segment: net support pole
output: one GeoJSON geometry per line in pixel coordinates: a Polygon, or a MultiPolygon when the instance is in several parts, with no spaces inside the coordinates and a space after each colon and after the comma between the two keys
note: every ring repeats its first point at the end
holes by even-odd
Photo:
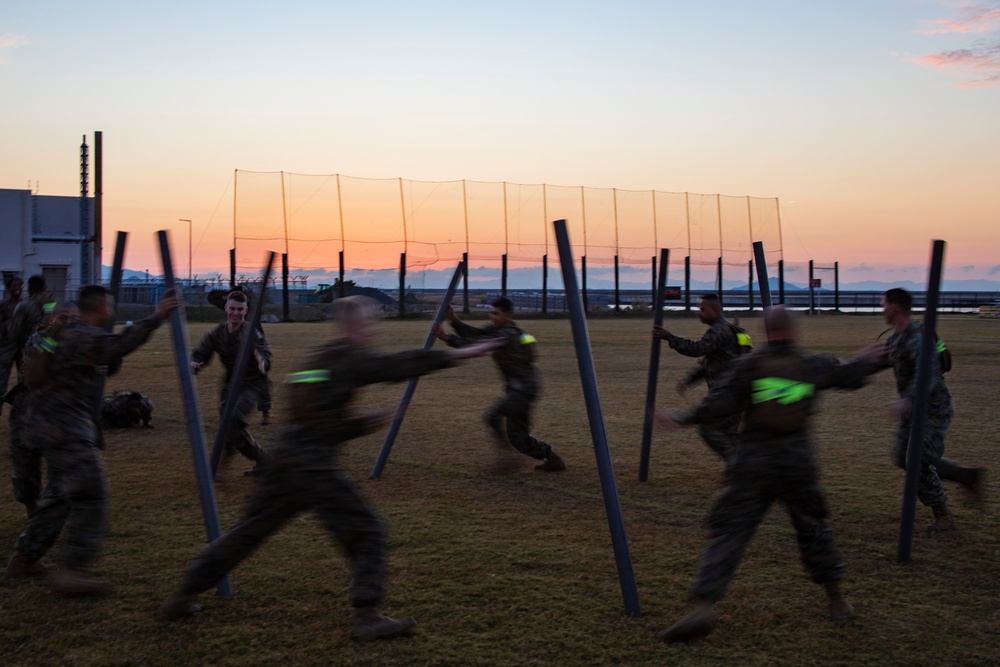
{"type": "Polygon", "coordinates": [[[236,408],[248,365],[252,359],[252,354],[256,345],[266,293],[276,255],[273,251],[268,253],[261,278],[260,288],[254,301],[250,319],[244,322],[244,333],[226,389],[224,403],[211,453],[211,470],[213,477],[217,473],[231,425],[232,418],[236,408]]]}
{"type": "MultiPolygon", "coordinates": [[[[120,230],[117,235],[115,251],[109,283],[109,289],[115,305],[116,314],[120,295],[121,278],[128,233],[120,230]]],[[[102,375],[97,379],[97,389],[95,393],[94,416],[95,423],[100,429],[100,421],[106,377],[102,375]]],[[[111,317],[104,330],[111,333],[115,324],[115,317],[111,317]]]]}
{"type": "Polygon", "coordinates": [[[346,296],[345,275],[345,261],[344,252],[342,249],[339,253],[339,275],[338,294],[338,298],[343,298],[346,296]]]}
{"type": "Polygon", "coordinates": [[[724,303],[723,270],[723,258],[720,256],[717,260],[717,280],[719,301],[721,307],[724,303]]]}
{"type": "MultiPolygon", "coordinates": [[[[380,452],[369,479],[375,480],[379,479],[415,391],[419,378],[414,376],[408,380],[407,386],[394,414],[380,452]]],[[[465,272],[465,265],[463,261],[457,265],[443,299],[440,303],[426,337],[422,349],[427,350],[433,346],[435,340],[434,329],[442,323],[448,311],[451,301],[457,290],[458,282],[465,272]]]]}
{"type": "Polygon", "coordinates": [[[399,283],[399,301],[398,316],[402,318],[405,314],[405,290],[406,268],[406,254],[404,251],[400,256],[399,283]]]}
{"type": "Polygon", "coordinates": [[[541,312],[546,315],[548,311],[548,257],[547,253],[542,256],[542,293],[541,312]]]}
{"type": "Polygon", "coordinates": [[[615,311],[620,313],[620,300],[619,277],[619,257],[616,253],[614,257],[614,285],[615,311]]]}
{"type": "MultiPolygon", "coordinates": [[[[198,486],[207,540],[210,544],[222,535],[212,480],[212,474],[206,453],[205,440],[196,389],[188,355],[185,326],[184,303],[169,314],[176,363],[186,414],[186,420],[198,486]]],[[[157,233],[164,273],[164,282],[167,289],[176,289],[167,232],[162,230],[157,233]]],[[[218,583],[217,592],[220,597],[229,598],[233,595],[231,583],[227,574],[218,583]]]]}
{"type": "Polygon", "coordinates": [[[235,248],[231,248],[229,252],[230,266],[230,284],[229,288],[231,291],[235,289],[236,283],[236,252],[235,248]]]}
{"type": "MultiPolygon", "coordinates": [[[[639,482],[647,482],[648,474],[652,434],[655,412],[655,402],[658,379],[658,372],[662,339],[651,335],[652,342],[651,347],[641,447],[639,474],[639,482]]],[[[665,248],[661,250],[659,269],[653,303],[653,326],[661,326],[663,322],[664,291],[666,287],[669,256],[669,250],[665,248]]]]}
{"type": "Polygon", "coordinates": [[[463,252],[462,259],[462,264],[463,268],[462,279],[463,305],[462,310],[463,314],[467,314],[470,312],[469,301],[469,285],[468,262],[468,252],[463,252]]]}
{"type": "Polygon", "coordinates": [[[906,455],[906,475],[898,543],[897,557],[898,563],[910,563],[915,509],[919,483],[923,450],[923,439],[926,426],[926,415],[933,370],[933,356],[936,352],[936,327],[945,242],[936,239],[933,243],[930,271],[927,286],[926,305],[917,370],[912,398],[910,431],[906,455]]]}
{"type": "MultiPolygon", "coordinates": [[[[589,309],[587,289],[587,259],[585,254],[581,258],[581,300],[583,305],[584,317],[589,309]]],[[[568,301],[569,297],[568,291],[566,294],[568,301]]]]}
{"type": "Polygon", "coordinates": [[[785,292],[784,269],[784,260],[781,258],[778,262],[778,279],[779,299],[779,303],[784,304],[785,302],[785,292]]]}
{"type": "Polygon", "coordinates": [[[508,257],[507,253],[502,254],[501,273],[501,296],[506,297],[508,289],[508,257]]]}
{"type": "Polygon", "coordinates": [[[809,300],[809,315],[811,316],[815,314],[815,290],[813,281],[814,279],[814,260],[809,260],[808,270],[809,284],[808,294],[809,300]]]}
{"type": "Polygon", "coordinates": [[[689,255],[685,257],[684,266],[684,288],[685,300],[684,311],[691,311],[691,259],[689,255]]]}
{"type": "Polygon", "coordinates": [[[753,260],[748,260],[748,310],[752,313],[754,309],[753,294],[754,296],[753,283],[754,271],[753,264],[753,260]]]}
{"type": "Polygon", "coordinates": [[[289,274],[288,253],[283,253],[281,257],[282,261],[282,314],[284,322],[290,322],[289,286],[288,283],[289,274]]]}
{"type": "Polygon", "coordinates": [[[753,243],[754,264],[756,265],[756,269],[761,300],[762,308],[767,309],[773,306],[772,299],[763,243],[759,241],[753,243]]]}
{"type": "Polygon", "coordinates": [[[637,590],[627,541],[601,407],[582,297],[577,284],[566,220],[556,220],[554,225],[577,359],[594,447],[603,496],[626,614],[630,617],[636,618],[641,616],[637,590]]]}

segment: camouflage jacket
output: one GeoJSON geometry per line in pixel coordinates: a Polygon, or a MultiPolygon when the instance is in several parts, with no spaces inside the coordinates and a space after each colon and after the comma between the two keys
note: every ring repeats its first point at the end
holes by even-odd
{"type": "Polygon", "coordinates": [[[683,382],[689,386],[704,377],[710,389],[714,387],[731,361],[741,355],[735,329],[724,317],[720,317],[705,333],[699,340],[684,339],[671,333],[666,340],[671,348],[683,355],[691,357],[701,357],[699,365],[684,378],[683,382]]]}
{"type": "Polygon", "coordinates": [[[81,321],[74,321],[61,328],[51,342],[52,346],[45,386],[31,393],[30,422],[32,430],[42,442],[75,440],[97,445],[98,436],[94,419],[95,402],[99,388],[99,383],[106,368],[120,364],[121,359],[147,341],[161,321],[151,316],[117,334],[110,333],[81,321]]]}
{"type": "Polygon", "coordinates": [[[22,299],[14,311],[11,323],[11,335],[15,338],[17,346],[24,347],[30,336],[36,331],[43,321],[44,306],[55,300],[48,291],[22,299]]]}
{"type": "Polygon", "coordinates": [[[446,343],[452,347],[462,347],[486,339],[503,338],[507,341],[503,346],[492,352],[492,356],[505,381],[507,390],[532,394],[537,393],[539,386],[538,374],[535,365],[535,340],[533,336],[524,333],[516,324],[512,323],[500,329],[491,324],[480,329],[459,321],[452,324],[456,332],[448,336],[446,343]]]}
{"type": "Polygon", "coordinates": [[[16,301],[6,297],[0,301],[0,349],[11,350],[18,349],[17,343],[18,333],[14,326],[15,320],[14,316],[17,309],[20,304],[24,299],[16,301]]]}
{"type": "Polygon", "coordinates": [[[682,423],[694,424],[719,421],[743,413],[742,438],[744,442],[778,445],[782,442],[807,444],[808,417],[813,413],[818,392],[830,388],[857,389],[864,386],[867,376],[877,369],[862,358],[842,365],[822,355],[808,355],[796,345],[783,341],[776,341],[734,362],[730,371],[700,404],[681,417],[682,423]]]}
{"type": "Polygon", "coordinates": [[[307,357],[300,371],[290,375],[286,394],[291,418],[279,442],[271,451],[276,461],[291,462],[297,467],[307,469],[327,469],[335,466],[335,445],[371,432],[379,425],[380,420],[369,415],[357,414],[355,404],[359,389],[370,384],[403,380],[452,366],[453,362],[443,350],[416,350],[387,354],[379,353],[341,338],[328,343],[307,357]]]}
{"type": "MultiPolygon", "coordinates": [[[[249,323],[245,321],[235,333],[229,333],[227,323],[223,322],[205,334],[199,345],[192,353],[192,361],[208,364],[215,353],[218,355],[225,369],[224,391],[229,384],[243,338],[244,333],[249,329],[249,323]]],[[[247,365],[244,381],[245,386],[267,387],[267,375],[261,373],[255,360],[252,355],[247,365]]],[[[269,370],[273,359],[271,351],[262,331],[257,329],[255,350],[264,358],[265,370],[269,370]]]]}
{"type": "MultiPolygon", "coordinates": [[[[921,345],[923,335],[920,324],[912,321],[901,334],[894,332],[887,340],[888,362],[893,368],[899,398],[911,398],[914,390],[921,345]]],[[[952,399],[939,364],[938,354],[932,354],[931,380],[928,401],[927,415],[929,419],[941,419],[951,417],[953,413],[952,399]]]]}

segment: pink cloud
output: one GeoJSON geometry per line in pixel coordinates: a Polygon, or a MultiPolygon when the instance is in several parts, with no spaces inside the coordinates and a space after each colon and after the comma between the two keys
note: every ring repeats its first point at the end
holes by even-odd
{"type": "Polygon", "coordinates": [[[967,48],[928,54],[914,58],[912,62],[935,69],[951,68],[978,77],[951,84],[958,88],[968,89],[1000,86],[1000,6],[993,2],[990,6],[967,6],[961,9],[962,17],[957,19],[942,19],[927,23],[930,27],[922,31],[925,34],[960,33],[994,33],[979,40],[967,48]]]}
{"type": "Polygon", "coordinates": [[[24,36],[8,33],[0,33],[0,50],[16,48],[30,43],[30,39],[24,36]]]}

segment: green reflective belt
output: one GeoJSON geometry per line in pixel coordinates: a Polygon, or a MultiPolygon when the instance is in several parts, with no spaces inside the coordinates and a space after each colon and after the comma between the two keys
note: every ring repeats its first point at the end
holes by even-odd
{"type": "Polygon", "coordinates": [[[57,302],[51,302],[43,305],[42,309],[44,314],[52,314],[54,311],[57,302]]]}
{"type": "Polygon", "coordinates": [[[308,370],[290,374],[288,377],[288,383],[313,383],[329,381],[331,378],[331,372],[328,370],[308,370]]]}
{"type": "Polygon", "coordinates": [[[752,383],[752,403],[756,404],[773,400],[777,400],[779,404],[786,405],[800,401],[811,396],[815,393],[815,385],[782,378],[772,378],[755,379],[752,383]]]}
{"type": "Polygon", "coordinates": [[[530,334],[522,334],[520,338],[520,343],[523,345],[532,344],[536,342],[536,338],[530,334]]]}
{"type": "Polygon", "coordinates": [[[56,348],[58,344],[53,338],[49,337],[45,337],[35,345],[36,349],[48,353],[54,353],[56,348]]]}
{"type": "Polygon", "coordinates": [[[943,352],[947,350],[947,348],[943,341],[939,338],[936,342],[936,351],[939,353],[943,352]]]}
{"type": "Polygon", "coordinates": [[[737,333],[737,341],[739,345],[744,347],[748,347],[752,346],[751,338],[748,334],[744,333],[737,333]]]}

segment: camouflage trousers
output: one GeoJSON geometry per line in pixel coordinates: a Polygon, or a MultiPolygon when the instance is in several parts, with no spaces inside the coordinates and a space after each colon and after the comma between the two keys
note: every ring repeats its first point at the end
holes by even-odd
{"type": "Polygon", "coordinates": [[[38,501],[42,492],[42,473],[41,469],[42,453],[40,449],[33,446],[25,436],[26,420],[25,412],[28,392],[22,383],[11,391],[9,426],[10,431],[9,450],[11,465],[11,480],[14,498],[21,504],[29,505],[38,501]]]}
{"type": "Polygon", "coordinates": [[[39,442],[48,470],[48,482],[38,508],[30,517],[27,528],[16,541],[16,550],[24,554],[31,560],[38,560],[48,552],[65,527],[67,529],[57,561],[67,567],[84,568],[94,561],[99,554],[107,531],[109,491],[98,451],[90,441],[39,442]]]}
{"type": "Polygon", "coordinates": [[[819,487],[815,463],[811,461],[781,461],[774,457],[757,461],[740,457],[727,468],[727,483],[715,503],[709,518],[710,540],[703,550],[697,576],[691,592],[693,598],[714,603],[722,598],[747,547],[760,523],[773,503],[777,500],[786,506],[795,530],[802,563],[814,583],[843,580],[845,570],[830,527],[826,521],[827,509],[824,497],[819,487]]]}
{"type": "Polygon", "coordinates": [[[352,574],[349,596],[352,605],[356,607],[378,606],[384,597],[386,533],[385,522],[365,500],[356,487],[339,470],[300,470],[287,460],[279,457],[265,473],[259,486],[250,498],[242,518],[234,528],[215,541],[193,560],[186,572],[180,592],[200,593],[215,585],[220,579],[253,553],[265,540],[298,515],[309,510],[314,513],[329,533],[338,540],[347,554],[352,574]]]}
{"type": "Polygon", "coordinates": [[[710,449],[718,455],[724,462],[728,462],[735,454],[738,441],[738,437],[741,415],[718,422],[698,424],[698,432],[710,449]]]}
{"type": "Polygon", "coordinates": [[[550,446],[534,437],[530,433],[531,410],[538,394],[527,392],[509,390],[486,414],[486,422],[494,433],[502,440],[506,440],[521,453],[538,460],[544,460],[551,450],[550,446]]]}
{"type": "MultiPolygon", "coordinates": [[[[942,482],[941,469],[948,470],[954,467],[954,462],[944,458],[945,439],[952,417],[947,416],[926,420],[923,437],[917,497],[925,506],[936,507],[946,503],[947,497],[942,482]]],[[[911,425],[909,420],[904,420],[897,423],[891,454],[892,461],[899,468],[906,470],[906,454],[908,447],[911,425]]]]}
{"type": "MultiPolygon", "coordinates": [[[[264,450],[251,434],[247,427],[249,417],[257,408],[263,394],[257,386],[246,386],[239,393],[227,436],[223,457],[231,456],[234,452],[238,452],[251,461],[258,462],[265,458],[264,450]]],[[[220,416],[225,408],[226,400],[225,395],[220,403],[220,416]]]]}

